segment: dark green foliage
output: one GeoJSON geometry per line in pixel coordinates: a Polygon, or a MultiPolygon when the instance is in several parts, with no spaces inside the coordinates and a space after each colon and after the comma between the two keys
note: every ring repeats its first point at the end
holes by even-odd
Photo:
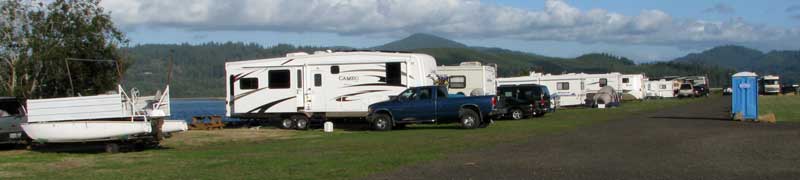
{"type": "Polygon", "coordinates": [[[4,62],[1,66],[3,76],[0,80],[3,85],[2,95],[18,96],[30,98],[101,94],[110,90],[116,90],[118,71],[115,61],[124,64],[128,63],[118,51],[118,47],[128,42],[124,34],[115,27],[110,17],[99,4],[99,0],[58,0],[47,3],[41,3],[37,1],[28,1],[15,0],[1,2],[3,28],[0,40],[0,56],[4,62]],[[69,58],[109,60],[115,60],[110,62],[102,62],[64,61],[69,58]],[[72,77],[68,76],[67,66],[72,77]],[[74,83],[74,88],[70,85],[70,81],[74,83]]]}
{"type": "Polygon", "coordinates": [[[185,44],[163,45],[152,44],[148,45],[139,45],[129,48],[122,48],[135,62],[125,74],[125,80],[126,87],[135,87],[145,94],[151,94],[163,88],[167,81],[167,72],[170,57],[173,57],[173,72],[170,84],[172,97],[224,97],[225,85],[225,70],[224,63],[230,61],[248,60],[279,57],[292,52],[310,52],[329,49],[351,49],[346,47],[329,48],[309,47],[298,47],[282,44],[268,48],[255,44],[251,44],[227,42],[228,43],[208,43],[196,45],[185,44]]]}

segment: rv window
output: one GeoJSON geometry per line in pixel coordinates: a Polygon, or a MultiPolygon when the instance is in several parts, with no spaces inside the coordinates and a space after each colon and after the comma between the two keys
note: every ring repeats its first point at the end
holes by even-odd
{"type": "Polygon", "coordinates": [[[314,74],[314,86],[316,87],[320,87],[322,84],[322,79],[321,74],[314,74]]]}
{"type": "Polygon", "coordinates": [[[456,89],[464,89],[466,86],[466,80],[465,76],[450,76],[449,79],[449,88],[456,89]]]}
{"type": "Polygon", "coordinates": [[[271,89],[279,89],[290,88],[290,71],[288,70],[272,70],[268,71],[268,87],[271,89]]]}
{"type": "Polygon", "coordinates": [[[667,89],[667,85],[661,85],[660,88],[663,89],[667,89]]]}
{"type": "Polygon", "coordinates": [[[339,66],[331,66],[331,69],[330,67],[331,74],[339,74],[340,70],[339,71],[339,66]]]}
{"type": "Polygon", "coordinates": [[[567,82],[558,82],[557,85],[557,90],[569,90],[569,83],[567,82]]]}
{"type": "Polygon", "coordinates": [[[601,87],[605,87],[607,84],[607,79],[605,78],[600,78],[599,81],[599,86],[601,87]]]}
{"type": "Polygon", "coordinates": [[[297,83],[296,87],[297,85],[297,88],[302,88],[302,72],[301,70],[297,70],[296,73],[297,83]]]}
{"type": "Polygon", "coordinates": [[[622,83],[629,83],[629,78],[623,78],[622,81],[622,83]]]}
{"type": "Polygon", "coordinates": [[[257,89],[258,87],[258,78],[243,78],[239,80],[239,85],[240,89],[244,90],[249,89],[257,89]]]}
{"type": "Polygon", "coordinates": [[[385,71],[386,75],[386,83],[389,85],[402,85],[402,76],[401,63],[397,62],[398,63],[386,63],[386,67],[385,71]]]}

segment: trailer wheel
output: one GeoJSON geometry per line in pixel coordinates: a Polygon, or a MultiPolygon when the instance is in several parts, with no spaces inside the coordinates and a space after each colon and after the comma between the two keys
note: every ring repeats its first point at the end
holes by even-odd
{"type": "Polygon", "coordinates": [[[480,124],[480,118],[477,113],[473,110],[469,109],[462,109],[460,114],[460,121],[462,128],[467,129],[472,129],[477,128],[480,124]]]}
{"type": "Polygon", "coordinates": [[[524,118],[524,116],[522,110],[518,109],[513,109],[510,114],[511,114],[511,118],[514,120],[519,120],[524,118]]]}
{"type": "Polygon", "coordinates": [[[108,153],[118,153],[120,149],[119,145],[116,143],[107,143],[105,147],[105,151],[108,153]]]}
{"type": "Polygon", "coordinates": [[[280,127],[283,129],[292,129],[294,126],[295,122],[290,118],[285,118],[281,120],[280,127]]]}
{"type": "Polygon", "coordinates": [[[298,130],[307,130],[309,127],[309,118],[303,115],[295,115],[291,118],[295,123],[295,128],[298,130]]]}
{"type": "Polygon", "coordinates": [[[378,114],[373,117],[372,116],[373,121],[372,126],[374,130],[381,131],[388,131],[392,129],[392,124],[391,119],[388,115],[384,114],[378,114]]]}

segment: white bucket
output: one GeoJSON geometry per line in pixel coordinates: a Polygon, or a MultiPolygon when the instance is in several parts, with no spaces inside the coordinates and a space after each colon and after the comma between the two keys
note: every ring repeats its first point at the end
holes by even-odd
{"type": "Polygon", "coordinates": [[[328,121],[324,123],[324,132],[333,132],[333,123],[329,121],[328,121]]]}
{"type": "Polygon", "coordinates": [[[597,108],[602,109],[606,108],[606,105],[604,104],[599,104],[598,103],[597,108]]]}

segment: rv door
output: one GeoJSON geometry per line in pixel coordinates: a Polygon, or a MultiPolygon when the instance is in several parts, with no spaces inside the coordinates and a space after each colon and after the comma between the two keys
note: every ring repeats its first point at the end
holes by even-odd
{"type": "Polygon", "coordinates": [[[306,96],[305,90],[306,92],[304,81],[305,75],[303,74],[305,70],[305,66],[301,67],[299,67],[294,70],[294,82],[295,80],[296,96],[297,108],[298,110],[305,109],[305,94],[306,96]]]}
{"type": "Polygon", "coordinates": [[[320,66],[309,66],[305,68],[304,87],[303,93],[305,94],[303,107],[305,111],[325,111],[325,93],[323,87],[324,84],[330,82],[326,82],[324,77],[327,73],[322,70],[320,66]]]}

